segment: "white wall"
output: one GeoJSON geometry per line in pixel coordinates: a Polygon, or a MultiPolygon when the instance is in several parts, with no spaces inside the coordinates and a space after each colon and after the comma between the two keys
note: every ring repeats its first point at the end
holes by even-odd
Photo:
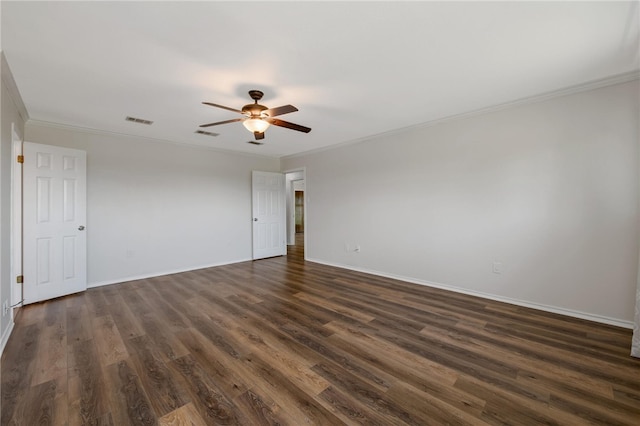
{"type": "Polygon", "coordinates": [[[525,104],[468,117],[387,134],[338,148],[283,159],[283,170],[306,166],[307,226],[307,257],[312,260],[508,300],[629,326],[633,317],[638,257],[638,97],[638,80],[525,104]],[[494,261],[502,263],[502,274],[491,272],[494,261]],[[361,252],[352,251],[359,244],[361,252]]]}
{"type": "Polygon", "coordinates": [[[26,141],[87,150],[88,196],[87,236],[88,240],[88,280],[90,286],[116,282],[130,279],[247,260],[251,259],[251,170],[279,171],[279,160],[274,158],[229,153],[133,137],[94,132],[48,125],[30,121],[26,127],[26,141]]]}
{"type": "Polygon", "coordinates": [[[11,287],[14,280],[11,276],[11,182],[12,160],[12,124],[19,134],[24,134],[24,124],[26,113],[24,106],[15,86],[11,72],[4,56],[0,50],[0,79],[1,83],[0,94],[0,221],[0,351],[4,348],[13,324],[11,313],[3,315],[2,304],[10,303],[11,293],[11,287]]]}

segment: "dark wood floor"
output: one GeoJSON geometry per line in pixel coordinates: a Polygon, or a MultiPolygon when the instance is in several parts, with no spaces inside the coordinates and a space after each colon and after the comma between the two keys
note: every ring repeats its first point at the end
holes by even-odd
{"type": "Polygon", "coordinates": [[[243,263],[97,288],[23,309],[3,356],[1,376],[2,425],[122,425],[305,424],[440,425],[444,424],[573,425],[640,425],[640,361],[629,356],[631,331],[302,261],[299,249],[286,257],[243,263]]]}

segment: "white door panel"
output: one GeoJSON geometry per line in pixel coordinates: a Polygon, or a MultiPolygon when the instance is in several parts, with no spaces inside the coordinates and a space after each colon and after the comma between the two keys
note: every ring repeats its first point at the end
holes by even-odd
{"type": "Polygon", "coordinates": [[[253,220],[253,260],[269,257],[286,255],[286,228],[285,180],[283,174],[277,173],[252,171],[252,198],[253,220]]]}
{"type": "Polygon", "coordinates": [[[32,303],[81,291],[86,290],[86,233],[85,229],[86,215],[86,155],[85,151],[24,142],[23,187],[24,265],[24,292],[25,304],[32,303]]]}

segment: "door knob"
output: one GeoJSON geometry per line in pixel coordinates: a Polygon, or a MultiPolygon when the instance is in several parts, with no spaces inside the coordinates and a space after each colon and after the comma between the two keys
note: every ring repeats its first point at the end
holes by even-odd
{"type": "Polygon", "coordinates": [[[254,218],[254,222],[257,222],[258,220],[258,218],[254,218]]]}
{"type": "Polygon", "coordinates": [[[78,230],[83,231],[85,228],[86,227],[82,225],[78,227],[78,230]]]}

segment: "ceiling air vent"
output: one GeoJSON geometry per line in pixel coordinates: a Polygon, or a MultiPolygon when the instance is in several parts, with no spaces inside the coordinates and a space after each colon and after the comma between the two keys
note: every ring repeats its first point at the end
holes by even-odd
{"type": "Polygon", "coordinates": [[[255,145],[263,145],[264,143],[265,142],[261,142],[250,140],[252,141],[248,141],[247,143],[255,145]]]}
{"type": "Polygon", "coordinates": [[[220,135],[217,133],[200,130],[196,130],[195,132],[196,134],[200,134],[214,137],[220,135]]]}
{"type": "Polygon", "coordinates": [[[141,124],[149,125],[153,124],[153,121],[143,119],[139,118],[131,117],[132,116],[127,116],[125,120],[141,124]]]}

